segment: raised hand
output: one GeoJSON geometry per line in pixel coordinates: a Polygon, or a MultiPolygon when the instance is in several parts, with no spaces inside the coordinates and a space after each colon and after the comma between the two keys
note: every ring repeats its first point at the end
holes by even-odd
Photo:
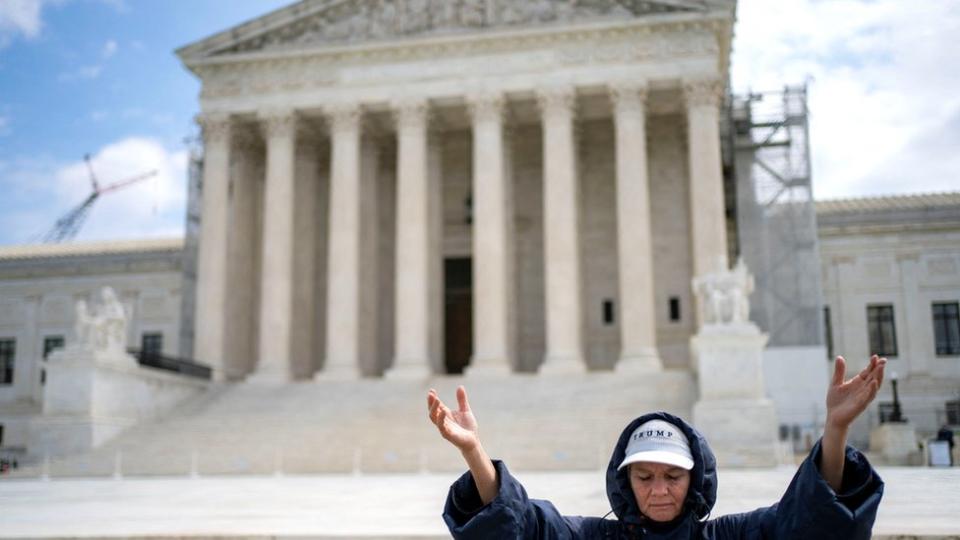
{"type": "Polygon", "coordinates": [[[427,402],[430,419],[437,427],[442,436],[460,450],[465,461],[468,466],[476,484],[478,492],[484,504],[490,503],[499,493],[499,483],[497,471],[480,443],[476,420],[470,408],[465,388],[461,385],[457,389],[458,411],[451,411],[439,398],[435,389],[428,391],[427,402]]]}
{"type": "Polygon", "coordinates": [[[846,362],[842,356],[838,356],[835,363],[835,368],[826,399],[827,413],[827,424],[845,430],[867,407],[874,399],[883,381],[884,369],[887,360],[874,355],[867,366],[856,376],[849,380],[844,380],[846,362]]]}
{"type": "Polygon", "coordinates": [[[466,391],[463,386],[459,386],[456,393],[459,407],[457,411],[450,410],[438,396],[436,390],[432,389],[428,392],[427,401],[430,419],[437,427],[442,437],[458,448],[461,452],[466,453],[473,451],[480,445],[477,422],[470,408],[466,391]]]}

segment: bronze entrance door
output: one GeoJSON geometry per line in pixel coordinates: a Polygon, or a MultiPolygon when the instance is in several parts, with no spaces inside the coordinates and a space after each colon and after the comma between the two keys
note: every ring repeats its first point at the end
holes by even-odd
{"type": "Polygon", "coordinates": [[[465,368],[469,363],[473,348],[472,303],[472,260],[468,258],[445,259],[444,269],[445,297],[444,309],[445,339],[444,347],[446,372],[450,374],[462,374],[465,368]]]}

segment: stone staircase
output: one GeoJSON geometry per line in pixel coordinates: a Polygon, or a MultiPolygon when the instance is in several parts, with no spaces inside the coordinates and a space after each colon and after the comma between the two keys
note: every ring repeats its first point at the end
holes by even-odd
{"type": "Polygon", "coordinates": [[[566,376],[515,375],[503,378],[437,377],[427,381],[399,381],[378,379],[341,382],[330,381],[277,384],[244,383],[215,386],[201,396],[185,403],[163,418],[133,427],[94,451],[19,469],[13,477],[151,476],[394,473],[456,471],[464,469],[459,453],[440,437],[427,418],[425,393],[434,386],[451,408],[456,406],[455,387],[466,384],[485,446],[492,457],[505,459],[515,470],[594,470],[606,466],[613,444],[624,425],[638,415],[653,410],[667,410],[689,418],[696,395],[696,384],[689,372],[669,371],[650,375],[627,375],[605,372],[566,376]]]}

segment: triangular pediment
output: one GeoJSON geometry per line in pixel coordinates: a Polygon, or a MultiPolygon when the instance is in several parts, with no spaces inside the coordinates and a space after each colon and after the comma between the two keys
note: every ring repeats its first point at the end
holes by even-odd
{"type": "Polygon", "coordinates": [[[719,0],[304,0],[297,3],[178,50],[183,59],[259,52],[375,42],[408,37],[475,33],[490,29],[568,24],[585,21],[629,19],[675,13],[708,11],[719,0]]]}

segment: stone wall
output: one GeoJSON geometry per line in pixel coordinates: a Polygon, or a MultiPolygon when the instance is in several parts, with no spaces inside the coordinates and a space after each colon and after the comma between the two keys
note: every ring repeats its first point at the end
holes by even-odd
{"type": "MultiPolygon", "coordinates": [[[[37,401],[42,393],[40,361],[43,354],[43,344],[46,337],[60,336],[67,340],[73,338],[74,304],[80,299],[91,301],[96,291],[107,285],[115,289],[130,318],[127,339],[128,347],[140,348],[143,333],[159,333],[163,335],[163,353],[173,356],[178,352],[180,292],[181,275],[175,266],[163,271],[140,271],[127,274],[109,274],[88,276],[9,280],[0,281],[0,339],[16,339],[15,371],[13,385],[0,386],[0,404],[16,401],[37,401]]],[[[171,261],[179,261],[178,253],[170,256],[171,261]]]]}

